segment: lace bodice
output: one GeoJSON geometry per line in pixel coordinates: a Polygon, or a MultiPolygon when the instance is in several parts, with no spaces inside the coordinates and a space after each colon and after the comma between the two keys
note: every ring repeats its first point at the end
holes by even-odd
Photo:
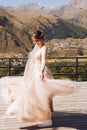
{"type": "Polygon", "coordinates": [[[36,63],[40,63],[41,65],[41,69],[42,71],[46,63],[47,57],[47,47],[45,46],[41,47],[43,48],[38,49],[38,50],[35,55],[35,59],[36,63]]]}

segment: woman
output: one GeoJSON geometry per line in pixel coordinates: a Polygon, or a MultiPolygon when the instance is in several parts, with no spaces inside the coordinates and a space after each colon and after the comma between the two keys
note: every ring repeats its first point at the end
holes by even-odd
{"type": "Polygon", "coordinates": [[[0,83],[1,86],[2,84],[2,90],[4,98],[10,103],[10,105],[7,110],[6,114],[9,115],[16,115],[20,120],[28,122],[35,122],[39,121],[43,123],[38,126],[47,125],[52,125],[51,115],[53,110],[52,100],[55,95],[66,94],[70,94],[74,92],[78,86],[77,83],[69,80],[65,80],[53,79],[53,77],[51,71],[47,68],[46,64],[47,56],[47,48],[44,44],[44,35],[42,31],[38,30],[33,34],[32,39],[35,45],[34,49],[31,52],[25,68],[24,76],[22,77],[5,77],[1,78],[0,83]]]}

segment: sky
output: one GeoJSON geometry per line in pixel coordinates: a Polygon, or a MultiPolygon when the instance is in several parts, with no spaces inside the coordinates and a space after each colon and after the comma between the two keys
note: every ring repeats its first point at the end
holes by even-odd
{"type": "Polygon", "coordinates": [[[38,3],[42,5],[42,6],[49,7],[58,7],[63,5],[69,2],[69,0],[0,0],[0,5],[3,6],[11,6],[15,7],[21,4],[34,3],[38,3]]]}

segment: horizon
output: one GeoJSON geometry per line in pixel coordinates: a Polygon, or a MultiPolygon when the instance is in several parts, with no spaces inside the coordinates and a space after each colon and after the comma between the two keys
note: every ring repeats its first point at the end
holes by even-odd
{"type": "Polygon", "coordinates": [[[37,3],[41,5],[42,6],[49,8],[53,8],[61,6],[68,3],[70,0],[60,0],[62,1],[58,0],[49,0],[51,1],[46,0],[42,1],[43,0],[18,0],[20,1],[16,0],[14,1],[12,0],[0,0],[0,6],[7,7],[9,6],[14,7],[20,6],[22,4],[35,3],[37,3]],[[55,2],[54,3],[54,1],[55,1],[55,2]]]}

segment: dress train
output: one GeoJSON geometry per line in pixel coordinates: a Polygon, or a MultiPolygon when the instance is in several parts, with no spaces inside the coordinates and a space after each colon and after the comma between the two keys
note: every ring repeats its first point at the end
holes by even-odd
{"type": "Polygon", "coordinates": [[[33,60],[27,62],[27,67],[26,65],[24,76],[20,76],[20,77],[17,76],[13,77],[15,76],[2,77],[0,80],[0,85],[2,90],[2,94],[5,100],[9,105],[9,106],[6,112],[7,115],[13,115],[17,116],[18,119],[24,122],[35,122],[40,121],[44,122],[48,120],[48,122],[51,121],[52,116],[53,106],[52,100],[54,96],[59,95],[63,95],[70,94],[74,92],[78,89],[78,83],[70,80],[66,80],[54,79],[51,72],[47,66],[45,64],[44,75],[44,79],[42,80],[41,81],[40,76],[41,70],[44,64],[45,60],[44,53],[46,48],[45,46],[35,52],[34,63],[33,60]],[[41,58],[41,54],[42,56],[42,61],[41,58]]]}

